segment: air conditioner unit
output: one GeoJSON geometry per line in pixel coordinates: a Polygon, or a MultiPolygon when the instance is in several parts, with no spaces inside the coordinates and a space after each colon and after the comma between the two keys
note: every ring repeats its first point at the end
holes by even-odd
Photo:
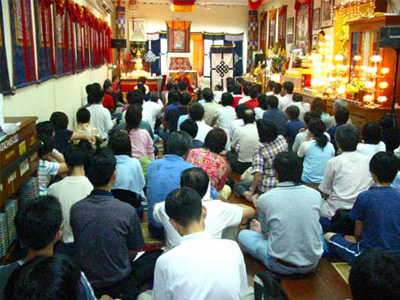
{"type": "Polygon", "coordinates": [[[109,15],[110,14],[113,12],[113,5],[111,1],[112,0],[97,0],[96,2],[98,6],[100,6],[102,10],[106,11],[109,15]]]}

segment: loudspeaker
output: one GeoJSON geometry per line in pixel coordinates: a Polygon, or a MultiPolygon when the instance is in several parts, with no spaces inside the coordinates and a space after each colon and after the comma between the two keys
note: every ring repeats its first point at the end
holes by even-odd
{"type": "Polygon", "coordinates": [[[126,48],[127,46],[127,41],[124,39],[111,39],[111,48],[118,48],[116,49],[126,48]]]}
{"type": "Polygon", "coordinates": [[[400,26],[386,26],[388,27],[383,27],[380,29],[379,42],[379,47],[383,48],[387,48],[400,49],[400,26]]]}

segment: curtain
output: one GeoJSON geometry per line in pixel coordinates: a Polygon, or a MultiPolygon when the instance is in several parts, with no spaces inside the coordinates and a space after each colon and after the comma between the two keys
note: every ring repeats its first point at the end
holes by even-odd
{"type": "Polygon", "coordinates": [[[248,29],[248,55],[247,60],[248,58],[248,64],[246,64],[250,67],[252,63],[253,53],[253,52],[257,51],[258,47],[258,12],[253,10],[249,10],[248,29]]]}
{"type": "Polygon", "coordinates": [[[161,70],[161,74],[167,74],[167,58],[168,48],[167,33],[165,32],[160,32],[160,56],[161,70]]]}
{"type": "Polygon", "coordinates": [[[4,37],[4,30],[2,4],[0,1],[0,70],[1,68],[0,77],[0,93],[7,94],[10,90],[10,83],[8,69],[6,53],[4,37]]]}
{"type": "Polygon", "coordinates": [[[212,46],[222,46],[224,45],[225,33],[205,33],[203,34],[204,44],[204,55],[203,72],[203,76],[206,77],[210,77],[211,71],[211,57],[210,50],[212,46]]]}
{"type": "Polygon", "coordinates": [[[233,77],[234,73],[234,57],[233,46],[212,46],[210,50],[211,60],[211,77],[210,81],[211,83],[211,87],[215,87],[217,84],[221,85],[225,90],[226,86],[226,78],[233,77]]]}
{"type": "Polygon", "coordinates": [[[152,63],[150,70],[151,74],[161,75],[160,57],[161,45],[160,38],[160,34],[158,33],[150,33],[152,34],[147,34],[147,52],[145,56],[145,61],[151,63],[152,63]]]}
{"type": "Polygon", "coordinates": [[[203,34],[201,33],[191,33],[191,41],[192,47],[191,45],[192,53],[192,59],[193,69],[197,71],[199,76],[203,76],[204,55],[204,47],[203,34]]]}
{"type": "Polygon", "coordinates": [[[10,13],[13,54],[14,84],[17,87],[21,87],[29,85],[36,82],[37,78],[35,66],[35,60],[33,40],[33,23],[31,9],[31,0],[9,0],[10,13]]]}
{"type": "Polygon", "coordinates": [[[226,34],[225,37],[225,45],[232,45],[234,46],[233,50],[234,56],[234,76],[237,77],[242,76],[244,72],[243,67],[243,47],[244,33],[240,33],[242,34],[226,34]]]}
{"type": "Polygon", "coordinates": [[[267,34],[268,16],[268,12],[262,12],[260,16],[260,48],[265,54],[267,51],[267,34]]]}
{"type": "Polygon", "coordinates": [[[50,1],[44,0],[36,0],[35,3],[36,36],[37,53],[38,63],[38,77],[40,81],[43,81],[52,78],[56,73],[55,65],[54,48],[53,32],[54,32],[52,15],[52,11],[53,5],[50,1]]]}

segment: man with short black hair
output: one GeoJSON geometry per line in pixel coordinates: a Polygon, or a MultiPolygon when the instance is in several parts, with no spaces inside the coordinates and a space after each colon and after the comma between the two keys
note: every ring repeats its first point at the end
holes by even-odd
{"type": "Polygon", "coordinates": [[[279,135],[284,135],[285,131],[285,125],[287,121],[287,118],[284,112],[278,109],[279,99],[275,96],[267,96],[267,99],[266,99],[268,110],[264,112],[263,117],[263,119],[273,122],[276,125],[278,132],[279,135]]]}
{"type": "Polygon", "coordinates": [[[251,230],[244,230],[240,232],[238,239],[244,251],[263,262],[266,267],[273,272],[285,275],[310,273],[316,268],[324,250],[321,239],[322,231],[319,221],[321,204],[322,200],[320,194],[315,190],[306,186],[301,183],[302,163],[294,152],[282,152],[277,155],[272,163],[278,183],[277,187],[268,191],[259,197],[257,204],[259,216],[259,221],[253,220],[251,224],[251,230]]]}
{"type": "Polygon", "coordinates": [[[331,250],[343,259],[352,264],[354,260],[364,249],[376,249],[393,253],[400,254],[400,191],[390,186],[397,174],[398,166],[398,160],[393,154],[384,152],[379,152],[372,157],[369,165],[369,169],[374,180],[375,186],[359,194],[351,211],[350,217],[355,221],[355,228],[354,233],[355,241],[351,241],[342,234],[330,233],[325,233],[325,238],[329,245],[331,250]]]}
{"type": "Polygon", "coordinates": [[[161,255],[156,264],[153,299],[194,299],[198,300],[215,299],[241,299],[241,294],[247,290],[247,276],[243,256],[236,242],[228,240],[213,239],[208,233],[204,232],[207,210],[202,204],[201,198],[197,192],[189,187],[173,190],[168,196],[165,203],[165,210],[170,219],[171,224],[182,237],[180,245],[161,255]]]}
{"type": "Polygon", "coordinates": [[[140,220],[134,208],[130,205],[115,199],[111,193],[111,189],[116,179],[116,160],[110,148],[102,148],[85,160],[85,173],[88,178],[95,188],[88,197],[74,204],[71,209],[70,216],[70,222],[74,234],[77,257],[81,268],[87,275],[98,297],[107,294],[114,298],[120,297],[130,299],[138,294],[139,287],[149,278],[142,278],[143,274],[138,274],[131,264],[136,255],[138,250],[145,246],[140,225],[140,220]]]}
{"type": "Polygon", "coordinates": [[[116,127],[116,122],[111,120],[111,115],[110,111],[103,106],[102,103],[104,99],[104,92],[100,90],[92,93],[92,97],[93,103],[87,108],[91,115],[91,125],[96,128],[97,128],[102,138],[105,139],[108,137],[108,133],[115,125],[116,127]]]}
{"type": "Polygon", "coordinates": [[[398,254],[391,254],[386,252],[375,250],[366,250],[356,259],[350,270],[349,284],[354,300],[395,300],[400,299],[400,258],[398,254]]]}
{"type": "MultiPolygon", "coordinates": [[[[54,245],[61,239],[62,235],[61,227],[63,218],[61,206],[58,200],[52,196],[42,196],[32,200],[24,201],[19,204],[19,208],[14,221],[17,234],[23,246],[28,247],[28,253],[24,260],[19,260],[10,265],[0,266],[0,299],[4,299],[3,292],[9,278],[16,268],[40,256],[52,256],[54,253],[54,245]]],[[[96,300],[91,287],[83,273],[81,273],[78,294],[76,297],[77,300],[96,300]]]]}
{"type": "Polygon", "coordinates": [[[279,98],[279,102],[278,109],[282,111],[283,112],[285,112],[287,107],[293,103],[293,99],[294,85],[292,82],[288,81],[287,81],[283,83],[282,88],[281,97],[279,98]]]}
{"type": "Polygon", "coordinates": [[[198,131],[197,135],[195,139],[199,140],[204,143],[206,135],[208,134],[208,132],[212,130],[212,127],[208,125],[204,122],[204,117],[205,111],[203,105],[202,105],[198,103],[194,103],[190,106],[189,111],[189,115],[191,119],[195,121],[198,126],[198,131]]]}
{"type": "Polygon", "coordinates": [[[183,122],[182,122],[180,130],[188,133],[193,139],[193,144],[191,148],[191,149],[195,149],[202,148],[204,144],[204,143],[200,141],[195,139],[196,135],[197,137],[198,127],[196,123],[196,122],[189,118],[183,122]]]}
{"type": "MultiPolygon", "coordinates": [[[[215,238],[219,238],[223,237],[223,231],[228,228],[235,227],[235,233],[237,233],[237,228],[241,223],[242,219],[252,218],[255,213],[251,207],[244,205],[227,203],[220,200],[212,200],[210,197],[210,182],[207,173],[202,169],[194,167],[182,172],[180,180],[180,188],[187,187],[192,188],[197,192],[198,192],[203,201],[203,206],[207,208],[208,213],[205,222],[206,226],[204,231],[209,233],[215,238]]],[[[170,249],[179,244],[182,237],[174,228],[169,221],[169,218],[165,210],[165,202],[161,202],[156,204],[153,212],[155,220],[163,224],[166,234],[167,249],[170,249]]],[[[236,239],[236,234],[234,234],[234,239],[236,239]]]]}
{"type": "Polygon", "coordinates": [[[386,147],[385,143],[381,139],[381,128],[379,124],[375,122],[368,122],[363,126],[362,133],[363,143],[359,143],[357,147],[357,152],[365,155],[371,157],[377,153],[382,151],[386,152],[386,147]]]}
{"type": "Polygon", "coordinates": [[[334,145],[336,152],[338,148],[338,147],[336,143],[336,139],[335,135],[338,128],[340,128],[338,127],[347,123],[349,119],[349,113],[346,107],[341,107],[336,110],[334,118],[336,123],[336,124],[327,131],[329,134],[331,139],[331,143],[334,145]]]}
{"type": "Polygon", "coordinates": [[[357,128],[350,124],[340,125],[336,133],[336,138],[339,150],[341,154],[329,160],[326,167],[323,180],[318,189],[325,194],[325,201],[322,207],[321,214],[321,222],[326,230],[330,230],[330,220],[338,209],[351,209],[359,193],[368,189],[372,183],[372,179],[368,167],[370,158],[366,156],[356,152],[357,146],[359,139],[359,133],[357,128]]]}
{"type": "Polygon", "coordinates": [[[215,115],[215,111],[221,106],[215,102],[214,99],[214,94],[211,89],[207,88],[205,89],[204,89],[202,93],[204,101],[206,102],[200,104],[204,105],[203,106],[205,111],[204,118],[205,123],[210,126],[212,125],[212,122],[215,115]]]}
{"type": "Polygon", "coordinates": [[[186,162],[187,156],[192,146],[193,141],[187,132],[178,131],[169,135],[166,155],[161,159],[155,160],[148,165],[147,172],[147,190],[148,204],[149,226],[149,230],[153,237],[156,238],[162,239],[164,235],[163,226],[161,223],[155,221],[153,214],[153,210],[156,203],[165,201],[168,193],[179,186],[180,178],[182,171],[195,166],[186,162]]]}
{"type": "Polygon", "coordinates": [[[297,134],[299,133],[300,129],[306,128],[305,127],[305,125],[299,118],[300,111],[299,108],[293,105],[289,105],[291,106],[288,106],[285,112],[289,120],[285,125],[285,131],[284,135],[288,142],[288,150],[292,152],[292,147],[294,143],[297,134]]]}
{"type": "Polygon", "coordinates": [[[107,78],[104,82],[103,86],[104,96],[104,101],[103,99],[102,105],[109,110],[112,115],[115,111],[115,104],[113,96],[112,97],[113,89],[112,84],[110,80],[108,79],[107,78]]]}
{"type": "Polygon", "coordinates": [[[230,164],[233,171],[243,174],[246,170],[252,166],[252,162],[253,158],[254,150],[257,146],[259,142],[259,137],[257,128],[255,124],[255,113],[253,109],[248,109],[244,111],[243,117],[244,125],[239,127],[236,129],[232,138],[231,149],[227,154],[227,158],[230,164]]]}
{"type": "Polygon", "coordinates": [[[186,94],[181,94],[178,101],[180,105],[171,107],[164,115],[164,117],[166,128],[168,128],[170,133],[177,131],[178,121],[180,117],[180,116],[187,115],[188,113],[188,107],[191,101],[191,97],[189,94],[185,93],[186,94]]]}
{"type": "Polygon", "coordinates": [[[51,185],[48,190],[48,194],[57,198],[61,204],[63,217],[65,221],[62,231],[63,232],[62,241],[58,244],[56,249],[58,253],[66,254],[74,257],[74,239],[70,222],[70,211],[72,206],[89,195],[93,189],[93,186],[85,175],[84,164],[85,156],[87,155],[87,151],[78,146],[71,145],[65,150],[64,155],[65,161],[69,171],[70,175],[58,182],[51,185]]]}

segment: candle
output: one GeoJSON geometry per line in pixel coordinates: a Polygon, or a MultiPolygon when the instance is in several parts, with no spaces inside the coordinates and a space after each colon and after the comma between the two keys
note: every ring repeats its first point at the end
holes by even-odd
{"type": "Polygon", "coordinates": [[[387,97],[385,96],[379,96],[377,99],[377,100],[379,103],[383,103],[387,101],[387,97]]]}
{"type": "Polygon", "coordinates": [[[369,94],[368,94],[363,97],[363,101],[368,103],[371,102],[372,102],[373,98],[373,96],[369,94]]]}
{"type": "Polygon", "coordinates": [[[361,56],[360,55],[356,55],[353,57],[354,61],[361,61],[361,56]]]}
{"type": "Polygon", "coordinates": [[[373,88],[375,84],[373,83],[375,82],[370,81],[366,81],[365,83],[365,87],[369,89],[373,88]]]}
{"type": "Polygon", "coordinates": [[[380,82],[379,84],[379,88],[384,89],[386,89],[388,87],[388,83],[386,82],[380,82]]]}
{"type": "Polygon", "coordinates": [[[371,61],[375,63],[381,62],[382,61],[382,57],[379,55],[374,55],[371,57],[371,61]]]}
{"type": "Polygon", "coordinates": [[[386,67],[382,68],[381,67],[380,71],[382,75],[385,75],[389,73],[390,69],[386,67]]]}

